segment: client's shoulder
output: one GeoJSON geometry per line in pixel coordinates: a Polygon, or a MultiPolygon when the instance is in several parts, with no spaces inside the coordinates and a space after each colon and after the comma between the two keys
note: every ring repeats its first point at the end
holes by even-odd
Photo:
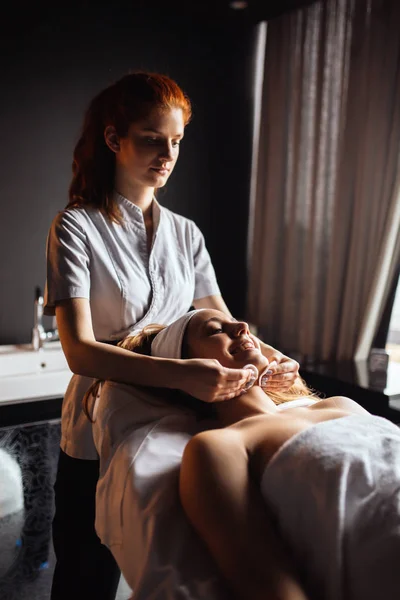
{"type": "Polygon", "coordinates": [[[343,396],[333,396],[320,400],[308,407],[308,410],[318,410],[323,409],[334,408],[342,410],[348,412],[352,414],[370,414],[362,406],[353,400],[347,397],[343,396]]]}

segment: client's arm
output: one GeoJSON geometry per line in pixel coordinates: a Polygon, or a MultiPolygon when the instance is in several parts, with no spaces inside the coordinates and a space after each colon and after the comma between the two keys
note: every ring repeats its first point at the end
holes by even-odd
{"type": "MultiPolygon", "coordinates": [[[[260,344],[261,348],[262,354],[268,359],[269,363],[276,362],[277,366],[273,368],[272,373],[268,373],[265,387],[266,391],[287,391],[295,382],[299,374],[299,366],[298,362],[286,356],[271,346],[256,338],[260,344]]],[[[219,310],[227,315],[232,316],[222,296],[218,295],[212,295],[194,301],[193,304],[196,309],[205,308],[209,308],[219,310]]]]}
{"type": "Polygon", "coordinates": [[[238,431],[223,429],[204,432],[193,437],[186,447],[181,468],[180,481],[180,492],[182,504],[189,519],[206,545],[221,571],[238,599],[247,600],[307,600],[290,567],[281,542],[276,535],[270,522],[270,518],[260,492],[248,473],[248,457],[238,431]]]}

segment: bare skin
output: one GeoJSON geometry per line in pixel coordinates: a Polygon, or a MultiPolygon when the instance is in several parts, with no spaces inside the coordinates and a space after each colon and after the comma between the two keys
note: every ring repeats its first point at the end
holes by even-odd
{"type": "MultiPolygon", "coordinates": [[[[210,550],[217,564],[239,598],[250,600],[295,600],[307,598],[296,579],[294,568],[286,558],[282,541],[278,539],[271,525],[270,516],[259,492],[260,479],[270,459],[284,443],[298,433],[317,423],[354,414],[368,414],[361,406],[348,398],[334,397],[319,401],[308,407],[292,408],[279,413],[275,404],[258,385],[254,385],[249,391],[238,397],[217,406],[218,418],[223,428],[203,432],[195,436],[186,447],[181,468],[180,491],[183,506],[190,520],[210,550]]],[[[189,356],[216,357],[225,366],[241,368],[248,363],[253,363],[261,373],[266,363],[260,349],[251,337],[246,323],[238,322],[217,311],[203,311],[191,319],[186,335],[189,356]]]]}

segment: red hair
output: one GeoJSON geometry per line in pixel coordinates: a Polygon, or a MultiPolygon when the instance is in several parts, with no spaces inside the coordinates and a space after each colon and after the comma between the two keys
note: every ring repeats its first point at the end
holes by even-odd
{"type": "Polygon", "coordinates": [[[69,201],[66,208],[88,205],[96,207],[111,220],[120,222],[120,214],[117,205],[113,199],[115,168],[115,155],[108,147],[104,138],[104,131],[107,126],[114,126],[119,137],[126,137],[130,124],[145,117],[155,108],[167,109],[178,108],[182,109],[185,127],[190,120],[192,113],[190,100],[178,85],[166,75],[144,72],[135,72],[126,75],[99,93],[91,102],[86,112],[80,137],[74,150],[72,167],[73,175],[69,191],[69,201]]]}

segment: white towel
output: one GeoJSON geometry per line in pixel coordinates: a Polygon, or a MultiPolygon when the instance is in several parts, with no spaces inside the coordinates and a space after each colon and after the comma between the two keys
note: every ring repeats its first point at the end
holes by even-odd
{"type": "Polygon", "coordinates": [[[316,424],[293,437],[280,448],[266,467],[261,483],[261,488],[265,501],[275,517],[278,530],[286,543],[311,598],[327,600],[400,600],[400,429],[385,419],[369,415],[352,415],[316,424]]]}

